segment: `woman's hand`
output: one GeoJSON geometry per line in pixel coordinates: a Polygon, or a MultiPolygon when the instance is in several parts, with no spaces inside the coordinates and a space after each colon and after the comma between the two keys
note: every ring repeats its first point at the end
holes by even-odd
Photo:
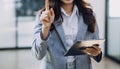
{"type": "Polygon", "coordinates": [[[44,11],[41,13],[40,20],[42,24],[42,38],[45,39],[48,37],[48,33],[52,24],[54,20],[55,15],[54,12],[53,8],[50,8],[49,10],[49,0],[45,0],[45,11],[44,11]]]}
{"type": "Polygon", "coordinates": [[[86,48],[87,49],[83,50],[84,53],[89,55],[92,56],[96,56],[100,54],[101,52],[101,48],[99,46],[95,46],[94,44],[94,46],[86,48]]]}
{"type": "Polygon", "coordinates": [[[45,11],[43,11],[40,17],[40,21],[42,22],[43,27],[49,27],[50,28],[52,23],[53,23],[55,15],[54,12],[53,8],[50,8],[49,10],[49,0],[45,0],[45,11]]]}
{"type": "Polygon", "coordinates": [[[40,21],[41,21],[43,26],[45,27],[49,27],[50,28],[52,23],[53,23],[55,15],[52,7],[51,9],[47,9],[44,11],[42,13],[40,17],[40,21]]]}

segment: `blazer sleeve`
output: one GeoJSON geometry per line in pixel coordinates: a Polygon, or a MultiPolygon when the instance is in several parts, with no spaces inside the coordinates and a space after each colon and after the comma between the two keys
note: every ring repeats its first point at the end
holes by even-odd
{"type": "MultiPolygon", "coordinates": [[[[94,39],[99,39],[99,29],[97,23],[96,26],[96,30],[93,35],[94,35],[93,38],[94,39]]],[[[98,62],[100,62],[102,58],[102,52],[97,56],[92,58],[98,62]]]]}
{"type": "Polygon", "coordinates": [[[32,50],[31,48],[33,56],[37,58],[39,60],[40,60],[46,55],[47,49],[47,41],[48,43],[50,36],[50,32],[48,38],[45,40],[44,40],[41,38],[42,34],[41,35],[42,23],[40,21],[40,10],[36,16],[36,22],[35,20],[36,24],[34,30],[34,34],[32,46],[32,50]]]}

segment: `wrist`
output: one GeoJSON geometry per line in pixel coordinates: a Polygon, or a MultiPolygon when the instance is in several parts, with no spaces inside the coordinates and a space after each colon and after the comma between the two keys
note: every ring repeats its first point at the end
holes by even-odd
{"type": "Polygon", "coordinates": [[[48,35],[50,29],[50,26],[46,26],[42,25],[42,39],[46,40],[45,39],[49,36],[48,35]]]}
{"type": "Polygon", "coordinates": [[[43,24],[42,29],[42,30],[47,32],[48,31],[50,30],[50,26],[44,26],[43,24]]]}

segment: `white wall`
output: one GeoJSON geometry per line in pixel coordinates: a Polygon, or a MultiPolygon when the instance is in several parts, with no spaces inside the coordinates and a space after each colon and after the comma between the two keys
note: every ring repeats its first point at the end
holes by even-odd
{"type": "MultiPolygon", "coordinates": [[[[99,28],[99,32],[100,38],[105,38],[105,34],[104,36],[105,30],[105,0],[87,0],[92,6],[95,13],[96,13],[96,17],[99,28]]],[[[100,46],[102,47],[102,51],[104,52],[104,46],[100,46]]]]}

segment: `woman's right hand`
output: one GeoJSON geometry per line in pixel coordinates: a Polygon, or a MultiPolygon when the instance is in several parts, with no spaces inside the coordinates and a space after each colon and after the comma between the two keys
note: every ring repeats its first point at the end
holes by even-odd
{"type": "Polygon", "coordinates": [[[55,15],[54,12],[53,8],[50,8],[49,10],[49,0],[46,0],[45,3],[45,11],[42,12],[40,18],[41,23],[42,21],[42,26],[46,28],[50,28],[52,23],[53,23],[55,15]]]}
{"type": "Polygon", "coordinates": [[[42,24],[42,38],[45,39],[48,37],[48,33],[52,24],[54,20],[55,15],[54,12],[53,8],[50,8],[49,10],[49,0],[45,0],[45,11],[44,11],[41,13],[40,20],[42,24]]]}

